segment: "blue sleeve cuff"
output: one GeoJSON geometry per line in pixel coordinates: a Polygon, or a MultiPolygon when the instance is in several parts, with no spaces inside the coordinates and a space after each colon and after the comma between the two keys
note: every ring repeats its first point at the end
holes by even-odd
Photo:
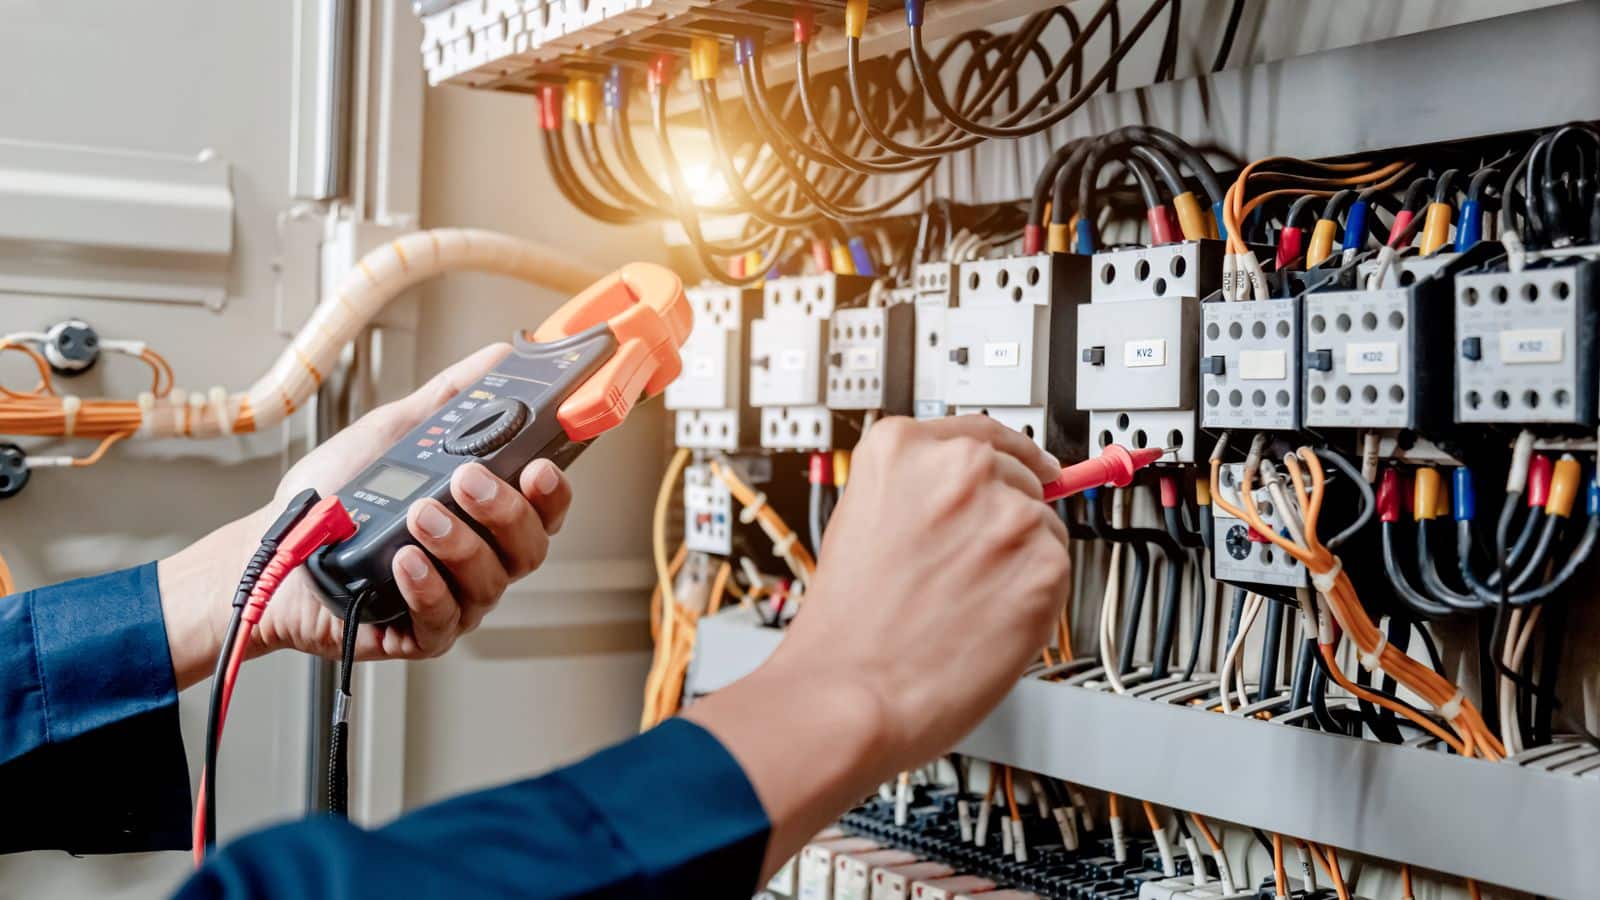
{"type": "Polygon", "coordinates": [[[0,825],[0,850],[57,848],[83,852],[120,852],[187,847],[188,777],[177,713],[177,693],[162,613],[156,568],[154,564],[66,583],[0,599],[0,723],[0,791],[23,808],[39,811],[39,817],[23,825],[0,825]]]}
{"type": "Polygon", "coordinates": [[[755,890],[770,831],[769,819],[744,771],[717,738],[694,722],[675,717],[633,740],[612,747],[556,774],[605,816],[618,843],[636,862],[657,896],[746,897],[755,890]]]}

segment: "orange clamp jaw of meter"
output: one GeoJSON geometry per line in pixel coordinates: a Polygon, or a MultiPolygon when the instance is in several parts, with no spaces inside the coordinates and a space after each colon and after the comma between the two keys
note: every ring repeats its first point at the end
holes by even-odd
{"type": "Polygon", "coordinates": [[[554,342],[604,323],[616,339],[618,347],[609,359],[561,402],[555,415],[567,434],[574,441],[588,441],[623,422],[637,399],[659,395],[681,372],[679,352],[692,327],[692,312],[679,277],[666,267],[649,263],[630,263],[572,298],[525,338],[539,343],[554,342]]]}

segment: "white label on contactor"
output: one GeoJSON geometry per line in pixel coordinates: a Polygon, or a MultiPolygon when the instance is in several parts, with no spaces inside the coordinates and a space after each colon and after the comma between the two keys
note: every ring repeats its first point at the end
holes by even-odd
{"type": "Polygon", "coordinates": [[[1241,350],[1239,357],[1239,372],[1241,380],[1269,380],[1280,381],[1287,378],[1287,353],[1282,350],[1241,350]]]}
{"type": "Polygon", "coordinates": [[[847,350],[845,357],[845,367],[852,371],[875,371],[878,367],[879,354],[875,347],[858,347],[847,350]]]}
{"type": "Polygon", "coordinates": [[[983,352],[983,366],[988,367],[1015,367],[1020,365],[1020,345],[1015,342],[984,343],[983,352]]]}
{"type": "Polygon", "coordinates": [[[800,349],[787,349],[780,352],[778,359],[779,368],[786,371],[801,371],[805,369],[807,356],[806,352],[800,349]]]}
{"type": "Polygon", "coordinates": [[[1500,358],[1503,363],[1514,364],[1558,363],[1562,361],[1564,348],[1564,334],[1562,329],[1526,329],[1500,332],[1500,358]]]}
{"type": "Polygon", "coordinates": [[[1166,339],[1149,339],[1147,340],[1129,341],[1124,344],[1124,367],[1130,368],[1141,367],[1161,367],[1166,365],[1166,339]]]}
{"type": "Polygon", "coordinates": [[[1351,374],[1393,374],[1399,372],[1399,351],[1398,344],[1393,342],[1378,342],[1374,343],[1351,343],[1346,346],[1346,369],[1351,374]]]}

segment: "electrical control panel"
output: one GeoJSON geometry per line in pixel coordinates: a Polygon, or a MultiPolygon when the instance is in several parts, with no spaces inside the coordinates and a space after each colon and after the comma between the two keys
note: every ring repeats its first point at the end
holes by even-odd
{"type": "Polygon", "coordinates": [[[918,419],[938,418],[948,414],[946,370],[947,321],[950,307],[956,305],[959,295],[959,274],[955,265],[939,262],[920,264],[915,268],[913,279],[915,315],[913,398],[914,414],[918,419]]]}
{"type": "Polygon", "coordinates": [[[1455,418],[1458,423],[1592,425],[1596,423],[1597,327],[1600,262],[1585,260],[1505,272],[1465,274],[1457,278],[1455,292],[1455,418]]]}
{"type": "Polygon", "coordinates": [[[1301,299],[1240,302],[1210,302],[1202,305],[1203,345],[1199,362],[1202,427],[1214,429],[1297,430],[1301,425],[1300,355],[1301,299]]]}
{"type": "Polygon", "coordinates": [[[907,303],[893,303],[885,306],[838,310],[830,320],[826,397],[829,409],[855,411],[878,410],[888,415],[909,415],[912,411],[912,362],[915,309],[907,303]]]}
{"type": "Polygon", "coordinates": [[[870,289],[872,278],[825,274],[768,280],[763,290],[763,316],[751,323],[750,358],[750,404],[760,409],[760,446],[778,450],[829,450],[833,445],[834,418],[825,404],[829,320],[845,308],[862,305],[870,289]]]}
{"type": "Polygon", "coordinates": [[[714,476],[709,464],[696,464],[686,468],[683,475],[684,545],[688,550],[725,556],[732,553],[732,537],[734,510],[732,495],[727,486],[714,476]]]}
{"type": "Polygon", "coordinates": [[[944,387],[947,402],[959,413],[983,413],[1017,429],[1060,458],[1081,457],[1084,452],[1085,420],[1071,402],[1074,373],[1071,367],[1050,364],[1054,347],[1070,352],[1078,323],[1069,307],[1086,294],[1087,260],[1062,254],[963,262],[956,274],[960,287],[960,305],[947,311],[945,320],[944,387]]]}
{"type": "Polygon", "coordinates": [[[1091,454],[1112,442],[1135,447],[1159,446],[1169,449],[1168,461],[1193,462],[1196,444],[1200,298],[1215,292],[1220,282],[1222,245],[1211,240],[1097,254],[1093,258],[1092,303],[1078,307],[1076,406],[1089,412],[1091,454]]]}
{"type": "MultiPolygon", "coordinates": [[[[1290,588],[1309,586],[1309,575],[1303,564],[1260,536],[1252,534],[1251,529],[1244,521],[1229,514],[1214,502],[1213,507],[1213,576],[1219,581],[1239,586],[1263,585],[1290,588]]],[[[1263,521],[1277,531],[1284,529],[1283,512],[1278,509],[1258,473],[1251,499],[1263,521]]],[[[1237,508],[1243,500],[1238,493],[1244,470],[1243,463],[1223,464],[1219,472],[1218,483],[1229,503],[1237,508]]],[[[1292,486],[1286,486],[1284,490],[1292,492],[1292,486]]]]}
{"type": "Polygon", "coordinates": [[[757,444],[757,416],[749,401],[745,366],[752,321],[760,309],[761,292],[720,285],[702,285],[685,291],[694,312],[694,326],[681,351],[682,373],[665,391],[664,404],[676,413],[674,433],[677,446],[694,449],[734,450],[757,444]]]}

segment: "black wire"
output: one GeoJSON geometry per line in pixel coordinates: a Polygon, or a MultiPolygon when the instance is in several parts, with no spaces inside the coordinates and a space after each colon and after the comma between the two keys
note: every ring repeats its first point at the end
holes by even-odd
{"type": "Polygon", "coordinates": [[[1451,615],[1455,610],[1423,595],[1414,588],[1400,567],[1394,547],[1394,535],[1398,528],[1398,523],[1386,521],[1381,524],[1381,539],[1384,568],[1394,594],[1418,618],[1429,620],[1451,615]]]}
{"type": "Polygon", "coordinates": [[[337,709],[331,737],[328,776],[328,809],[334,816],[346,817],[348,813],[348,754],[349,732],[348,712],[357,640],[359,633],[361,608],[371,593],[363,590],[350,598],[345,610],[341,661],[339,675],[339,696],[336,702],[337,709]]]}
{"type": "Polygon", "coordinates": [[[1284,633],[1285,603],[1268,596],[1263,641],[1258,676],[1258,685],[1255,697],[1256,702],[1264,701],[1275,692],[1284,633]]]}
{"type": "Polygon", "coordinates": [[[1234,0],[1228,18],[1220,45],[1211,69],[1213,73],[1221,72],[1227,65],[1232,52],[1246,3],[1246,0],[1234,0]]]}
{"type": "Polygon", "coordinates": [[[1362,530],[1371,520],[1376,510],[1376,502],[1371,485],[1352,464],[1340,454],[1325,448],[1317,448],[1314,452],[1318,458],[1333,465],[1350,480],[1360,493],[1361,505],[1357,518],[1352,524],[1325,543],[1330,550],[1337,549],[1362,530]]]}

